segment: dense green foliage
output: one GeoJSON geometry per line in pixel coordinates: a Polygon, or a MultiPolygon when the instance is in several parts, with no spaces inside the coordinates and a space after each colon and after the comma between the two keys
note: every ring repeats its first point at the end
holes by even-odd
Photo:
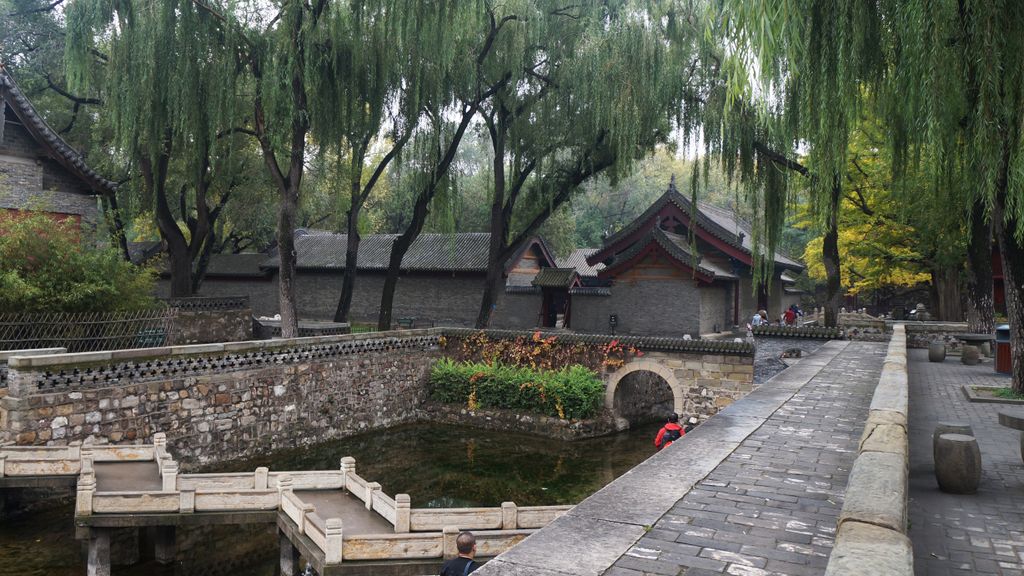
{"type": "Polygon", "coordinates": [[[579,419],[593,417],[599,410],[603,401],[604,385],[594,372],[580,365],[574,365],[558,370],[539,370],[496,363],[492,364],[458,362],[445,358],[435,364],[430,374],[431,397],[439,402],[465,404],[472,408],[497,408],[540,413],[565,419],[579,419]]]}
{"type": "Polygon", "coordinates": [[[57,223],[45,216],[32,215],[21,217],[8,217],[3,220],[3,232],[0,236],[0,313],[58,312],[100,312],[143,309],[155,304],[152,294],[154,276],[150,270],[138,268],[122,259],[115,249],[97,249],[85,246],[74,220],[57,223]]]}

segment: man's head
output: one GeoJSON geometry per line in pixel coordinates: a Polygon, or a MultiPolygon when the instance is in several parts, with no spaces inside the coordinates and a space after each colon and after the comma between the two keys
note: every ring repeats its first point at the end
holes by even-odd
{"type": "Polygon", "coordinates": [[[668,417],[668,422],[673,423],[678,423],[679,418],[677,413],[671,413],[668,417]]]}
{"type": "Polygon", "coordinates": [[[459,534],[456,539],[456,546],[460,555],[471,555],[475,553],[475,537],[471,532],[465,531],[459,534]]]}

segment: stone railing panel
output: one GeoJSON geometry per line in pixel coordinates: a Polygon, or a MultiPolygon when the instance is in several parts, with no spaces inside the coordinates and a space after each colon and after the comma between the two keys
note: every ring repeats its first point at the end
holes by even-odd
{"type": "MultiPolygon", "coordinates": [[[[544,527],[555,519],[563,515],[571,510],[572,506],[538,506],[534,507],[519,507],[517,511],[517,520],[516,527],[522,529],[536,529],[544,527]]],[[[505,526],[506,529],[510,527],[505,526]]]]}
{"type": "MultiPolygon", "coordinates": [[[[251,490],[255,489],[253,473],[211,473],[209,474],[183,474],[178,477],[178,489],[211,492],[230,490],[251,490]]],[[[276,485],[272,488],[276,490],[276,485]]]]}
{"type": "Polygon", "coordinates": [[[532,530],[501,530],[497,531],[482,532],[476,535],[477,554],[481,556],[492,557],[504,552],[520,542],[532,533],[532,530]]]}
{"type": "Polygon", "coordinates": [[[379,514],[393,526],[395,526],[397,521],[396,512],[396,501],[380,491],[374,491],[372,498],[372,510],[379,514]]]}
{"type": "Polygon", "coordinates": [[[100,446],[93,446],[93,458],[94,462],[112,462],[135,461],[144,461],[155,460],[155,453],[153,445],[104,445],[100,446]]]}
{"type": "Polygon", "coordinates": [[[281,477],[291,477],[293,490],[317,490],[344,489],[344,476],[341,471],[323,470],[303,471],[269,472],[268,477],[268,487],[277,487],[281,477]]]}
{"type": "Polygon", "coordinates": [[[179,511],[180,503],[180,495],[176,492],[160,492],[127,491],[123,492],[96,492],[92,498],[92,510],[93,514],[112,513],[173,513],[179,511]]]}
{"type": "Polygon", "coordinates": [[[279,492],[275,490],[266,490],[260,491],[248,489],[236,491],[196,491],[194,505],[196,512],[207,511],[231,511],[276,510],[279,506],[279,492]]]}
{"type": "Polygon", "coordinates": [[[377,560],[420,559],[441,558],[443,554],[443,538],[441,534],[425,534],[405,533],[403,534],[363,536],[357,535],[346,536],[343,543],[343,552],[342,556],[344,560],[377,560]]]}
{"type": "Polygon", "coordinates": [[[440,509],[419,509],[413,508],[410,512],[410,527],[413,532],[440,531],[446,526],[456,526],[462,530],[494,530],[501,529],[503,525],[502,509],[498,508],[462,508],[440,509]]]}
{"type": "Polygon", "coordinates": [[[763,325],[759,326],[754,326],[751,330],[754,336],[773,337],[833,339],[841,339],[843,335],[841,330],[837,328],[831,328],[820,326],[790,326],[768,325],[763,325]]]}

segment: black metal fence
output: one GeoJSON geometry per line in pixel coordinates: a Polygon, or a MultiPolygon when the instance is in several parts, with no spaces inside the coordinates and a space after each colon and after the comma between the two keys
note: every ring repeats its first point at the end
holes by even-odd
{"type": "Polygon", "coordinates": [[[15,314],[0,314],[0,350],[64,347],[70,352],[84,352],[155,347],[164,345],[173,341],[171,334],[177,309],[170,307],[161,307],[153,309],[125,312],[15,314]]]}

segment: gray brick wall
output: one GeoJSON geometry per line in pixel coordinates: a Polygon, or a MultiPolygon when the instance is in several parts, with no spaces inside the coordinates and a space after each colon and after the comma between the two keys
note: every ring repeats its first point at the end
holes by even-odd
{"type": "MultiPolygon", "coordinates": [[[[416,317],[419,325],[473,326],[478,312],[483,286],[483,274],[417,274],[403,276],[399,281],[392,318],[416,317]]],[[[340,295],[342,278],[340,273],[299,271],[296,281],[297,307],[301,319],[332,320],[340,295]]],[[[272,280],[207,278],[200,289],[199,296],[249,295],[254,315],[271,316],[279,312],[277,275],[272,280]]],[[[376,323],[384,281],[383,273],[363,273],[358,277],[351,312],[351,320],[358,322],[376,323]]],[[[165,298],[169,293],[169,279],[161,278],[158,282],[158,295],[165,298]]]]}
{"type": "Polygon", "coordinates": [[[731,288],[729,284],[723,283],[708,286],[703,284],[700,289],[700,333],[709,333],[724,330],[732,326],[731,311],[731,288]]]}
{"type": "Polygon", "coordinates": [[[0,208],[23,210],[38,210],[80,216],[85,232],[93,232],[101,222],[97,198],[80,180],[51,159],[45,156],[45,151],[35,143],[22,125],[7,121],[0,144],[0,208]]]}
{"type": "MultiPolygon", "coordinates": [[[[503,329],[530,329],[538,326],[542,303],[542,296],[538,294],[503,294],[500,297],[498,304],[492,316],[491,327],[503,329]]],[[[571,314],[576,314],[574,309],[571,314]]]]}
{"type": "Polygon", "coordinates": [[[572,328],[578,331],[608,333],[608,315],[618,314],[617,334],[679,336],[686,334],[697,336],[700,328],[700,309],[701,295],[693,280],[673,280],[616,281],[611,288],[611,297],[573,297],[572,328]]]}

